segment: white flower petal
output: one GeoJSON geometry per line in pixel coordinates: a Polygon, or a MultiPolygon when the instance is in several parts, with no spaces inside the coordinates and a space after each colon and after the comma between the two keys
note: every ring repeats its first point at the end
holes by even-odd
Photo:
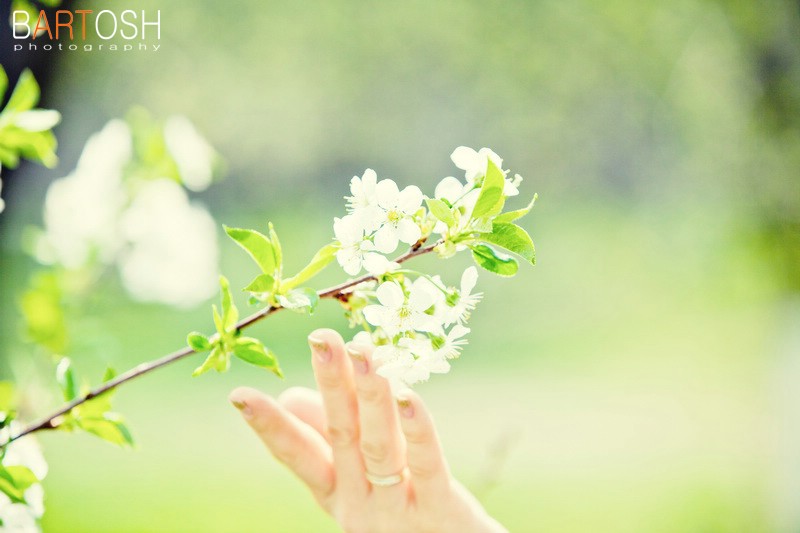
{"type": "Polygon", "coordinates": [[[461,181],[454,177],[450,176],[451,177],[446,177],[436,186],[435,190],[434,197],[438,199],[446,199],[452,204],[463,194],[465,186],[461,181]]]}
{"type": "Polygon", "coordinates": [[[382,327],[386,320],[386,308],[380,305],[372,304],[374,305],[369,305],[364,308],[363,311],[364,316],[367,321],[374,326],[380,326],[382,327]]]}
{"type": "Polygon", "coordinates": [[[423,199],[423,195],[420,189],[416,186],[407,186],[401,193],[400,191],[397,205],[403,212],[410,215],[417,211],[421,206],[423,199]]]}
{"type": "Polygon", "coordinates": [[[397,205],[399,194],[399,190],[395,182],[390,179],[385,179],[377,183],[375,193],[377,204],[381,207],[388,210],[396,207],[397,205]]]}
{"type": "Polygon", "coordinates": [[[401,287],[395,282],[384,282],[376,289],[376,296],[378,300],[383,306],[396,309],[400,307],[404,304],[405,298],[401,287]]]}
{"type": "Polygon", "coordinates": [[[411,245],[417,242],[421,236],[421,230],[410,218],[403,218],[398,222],[396,234],[399,240],[407,244],[411,245]]]}
{"type": "Polygon", "coordinates": [[[462,296],[466,296],[470,294],[472,290],[475,286],[477,281],[478,275],[476,267],[471,266],[466,269],[462,275],[461,282],[461,292],[462,296]]]}
{"type": "Polygon", "coordinates": [[[396,228],[388,223],[380,227],[375,234],[374,239],[375,248],[382,253],[386,254],[394,252],[398,245],[398,232],[396,228]]]}
{"type": "Polygon", "coordinates": [[[409,307],[413,310],[422,313],[434,304],[436,296],[432,291],[436,289],[429,284],[426,285],[419,282],[425,278],[420,278],[411,286],[409,298],[409,307]]]}
{"type": "Polygon", "coordinates": [[[454,151],[451,155],[451,159],[456,166],[461,169],[466,171],[474,167],[480,163],[480,157],[474,149],[464,146],[460,146],[454,150],[454,151]]]}

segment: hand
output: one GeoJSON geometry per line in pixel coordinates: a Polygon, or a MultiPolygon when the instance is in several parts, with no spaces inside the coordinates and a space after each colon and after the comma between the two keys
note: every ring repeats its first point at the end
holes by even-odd
{"type": "Polygon", "coordinates": [[[407,532],[501,532],[506,530],[486,513],[477,500],[450,475],[432,419],[418,395],[408,389],[393,399],[387,380],[375,374],[370,347],[352,344],[345,346],[340,335],[334,331],[325,329],[313,332],[309,337],[315,376],[320,392],[302,388],[290,388],[275,400],[253,389],[240,387],[231,393],[230,400],[276,458],[288,466],[310,489],[319,504],[349,533],[407,532]]]}

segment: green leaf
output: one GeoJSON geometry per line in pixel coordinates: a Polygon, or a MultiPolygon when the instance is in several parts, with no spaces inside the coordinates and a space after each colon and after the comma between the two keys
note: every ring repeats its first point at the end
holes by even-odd
{"type": "Polygon", "coordinates": [[[285,280],[281,285],[282,290],[290,290],[304,283],[319,273],[333,260],[338,249],[338,246],[334,244],[328,244],[320,249],[313,257],[309,263],[297,274],[285,280]]]}
{"type": "Polygon", "coordinates": [[[509,277],[515,275],[518,270],[518,264],[513,258],[500,254],[490,247],[482,244],[478,244],[470,247],[472,251],[473,258],[477,265],[489,271],[499,275],[509,277]]]}
{"type": "Polygon", "coordinates": [[[276,280],[270,274],[260,274],[250,282],[251,283],[242,290],[255,293],[266,293],[272,291],[276,280]]]}
{"type": "Polygon", "coordinates": [[[494,244],[514,253],[535,265],[535,248],[530,236],[524,229],[514,224],[506,223],[493,225],[493,231],[490,233],[481,234],[479,238],[484,241],[494,244]]]}
{"type": "Polygon", "coordinates": [[[64,357],[59,362],[56,369],[56,378],[62,392],[65,401],[70,402],[77,396],[77,387],[74,372],[71,366],[71,361],[68,357],[64,357]]]}
{"type": "Polygon", "coordinates": [[[259,266],[263,273],[273,275],[276,269],[276,256],[273,245],[269,238],[257,231],[248,229],[232,228],[224,226],[225,233],[243,249],[248,253],[259,266]]]}
{"type": "Polygon", "coordinates": [[[8,102],[4,111],[17,112],[26,111],[31,109],[38,103],[40,95],[40,89],[31,71],[26,68],[22,73],[8,102]]]}
{"type": "Polygon", "coordinates": [[[225,332],[232,330],[235,326],[239,317],[238,309],[233,302],[229,282],[224,276],[220,276],[222,315],[222,323],[224,331],[220,331],[221,336],[225,332]]]}
{"type": "Polygon", "coordinates": [[[190,332],[187,337],[187,342],[188,346],[198,353],[207,351],[211,349],[212,345],[208,338],[204,335],[198,332],[190,332]]]}
{"type": "Polygon", "coordinates": [[[0,381],[0,412],[9,412],[15,409],[14,396],[14,384],[9,381],[0,381]]]}
{"type": "Polygon", "coordinates": [[[299,312],[304,312],[308,311],[309,314],[313,314],[319,302],[319,297],[315,290],[308,287],[303,287],[291,291],[285,295],[278,295],[278,301],[282,307],[299,312]]]}
{"type": "Polygon", "coordinates": [[[4,68],[0,64],[0,100],[4,97],[8,87],[8,77],[6,73],[4,68]]]}
{"type": "Polygon", "coordinates": [[[488,162],[486,175],[482,184],[478,198],[472,212],[472,218],[478,219],[484,216],[489,216],[500,212],[504,203],[504,197],[503,192],[505,185],[505,179],[503,174],[490,159],[488,162]]]}
{"type": "Polygon", "coordinates": [[[521,209],[499,214],[494,220],[495,223],[510,223],[526,215],[530,212],[534,205],[539,195],[535,194],[530,203],[526,207],[521,209]]]}
{"type": "Polygon", "coordinates": [[[272,223],[271,222],[268,224],[271,243],[273,248],[275,267],[276,274],[280,277],[280,272],[282,268],[282,249],[281,244],[275,231],[272,223]]]}
{"type": "Polygon", "coordinates": [[[283,377],[276,358],[273,352],[267,348],[257,339],[249,337],[241,337],[236,340],[233,350],[234,355],[240,359],[251,364],[267,369],[271,371],[280,377],[283,377]]]}
{"type": "Polygon", "coordinates": [[[104,373],[102,380],[104,383],[110,381],[116,377],[117,376],[117,372],[111,367],[107,367],[104,373]]]}
{"type": "Polygon", "coordinates": [[[25,503],[24,492],[31,486],[40,481],[29,468],[19,465],[7,466],[7,467],[0,465],[0,491],[7,495],[13,503],[25,503]]]}
{"type": "Polygon", "coordinates": [[[210,370],[214,369],[220,372],[222,372],[226,370],[229,363],[229,357],[218,344],[212,350],[205,360],[202,365],[198,367],[193,371],[192,376],[195,377],[201,375],[210,370]]]}
{"type": "Polygon", "coordinates": [[[455,218],[450,208],[442,200],[433,198],[426,198],[425,200],[429,210],[436,218],[446,224],[448,227],[452,227],[455,223],[455,218]]]}
{"type": "Polygon", "coordinates": [[[107,391],[83,403],[74,410],[74,413],[77,419],[86,418],[97,418],[106,415],[111,409],[111,405],[112,391],[107,391]]]}
{"type": "Polygon", "coordinates": [[[80,428],[109,442],[122,446],[126,445],[133,446],[133,439],[129,430],[123,422],[122,418],[114,413],[107,413],[103,416],[86,418],[82,417],[78,419],[77,423],[80,428]]]}

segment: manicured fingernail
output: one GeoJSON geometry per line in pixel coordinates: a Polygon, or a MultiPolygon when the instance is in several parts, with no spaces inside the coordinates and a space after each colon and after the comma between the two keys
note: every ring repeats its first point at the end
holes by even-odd
{"type": "Polygon", "coordinates": [[[354,370],[358,373],[363,375],[368,373],[369,369],[369,365],[365,355],[356,349],[351,347],[348,347],[347,351],[351,358],[354,370]]]}
{"type": "Polygon", "coordinates": [[[397,397],[397,402],[400,413],[404,418],[412,418],[414,415],[414,408],[412,403],[409,398],[405,397],[402,394],[397,397]]]}
{"type": "Polygon", "coordinates": [[[327,344],[324,340],[314,336],[310,335],[308,339],[309,344],[316,358],[321,362],[326,362],[330,361],[331,357],[331,352],[327,344]]]}
{"type": "Polygon", "coordinates": [[[246,402],[239,400],[231,400],[231,403],[245,416],[250,416],[252,413],[251,409],[246,402]]]}

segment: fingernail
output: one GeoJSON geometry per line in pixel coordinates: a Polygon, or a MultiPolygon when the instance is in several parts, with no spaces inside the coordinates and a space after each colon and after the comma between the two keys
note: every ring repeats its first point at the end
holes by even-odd
{"type": "Polygon", "coordinates": [[[414,408],[412,403],[410,399],[401,395],[397,397],[397,402],[400,413],[404,418],[412,418],[414,415],[414,408]]]}
{"type": "Polygon", "coordinates": [[[249,417],[252,413],[251,409],[246,402],[239,400],[231,400],[231,403],[244,415],[249,417]]]}
{"type": "Polygon", "coordinates": [[[310,335],[308,339],[309,344],[316,358],[321,362],[326,362],[330,361],[331,357],[331,352],[327,344],[324,340],[314,336],[310,335]]]}
{"type": "Polygon", "coordinates": [[[352,347],[348,347],[347,351],[351,358],[354,370],[360,374],[367,374],[369,370],[369,365],[365,355],[352,347]]]}

